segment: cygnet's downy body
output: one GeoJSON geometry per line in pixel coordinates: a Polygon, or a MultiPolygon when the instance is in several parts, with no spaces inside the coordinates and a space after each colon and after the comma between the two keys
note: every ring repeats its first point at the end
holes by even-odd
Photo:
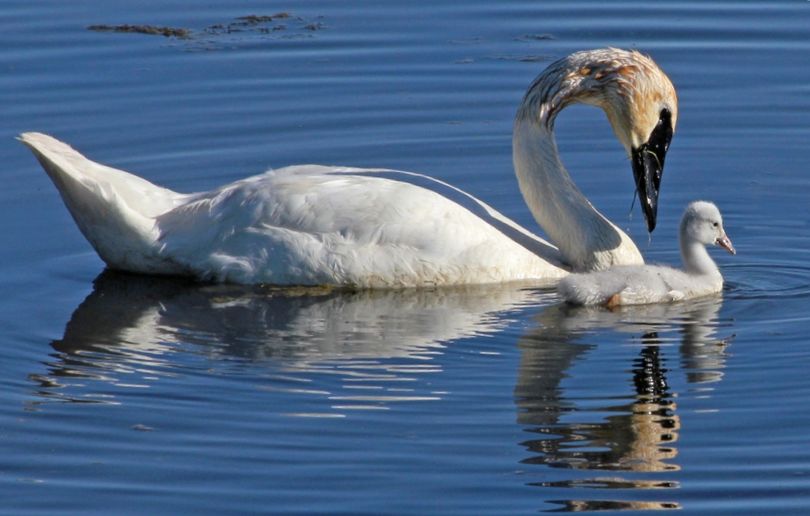
{"type": "Polygon", "coordinates": [[[597,305],[614,306],[672,302],[704,296],[721,291],[723,284],[722,275],[708,253],[706,246],[712,244],[723,248],[733,255],[737,253],[725,232],[720,212],[714,204],[706,201],[696,201],[688,205],[680,225],[680,245],[684,269],[676,269],[668,266],[646,265],[617,266],[601,272],[569,275],[558,284],[558,291],[565,301],[578,305],[597,305]]]}

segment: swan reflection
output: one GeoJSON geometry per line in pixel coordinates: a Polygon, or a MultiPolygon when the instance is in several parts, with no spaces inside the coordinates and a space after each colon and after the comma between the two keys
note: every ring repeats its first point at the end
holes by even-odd
{"type": "MultiPolygon", "coordinates": [[[[536,316],[537,330],[520,338],[519,345],[521,356],[515,394],[519,422],[533,436],[521,444],[531,454],[522,461],[570,471],[554,474],[555,479],[532,483],[540,487],[607,489],[663,489],[679,487],[677,481],[666,478],[638,478],[639,474],[679,471],[677,443],[682,423],[676,401],[678,393],[671,387],[674,371],[684,371],[687,384],[702,384],[699,388],[709,390],[705,384],[722,379],[727,340],[718,338],[720,298],[709,298],[686,304],[640,306],[611,311],[597,308],[574,308],[563,305],[551,306],[536,316]],[[575,388],[580,374],[604,374],[593,368],[594,357],[585,358],[604,346],[623,346],[630,351],[630,367],[622,367],[630,393],[613,393],[616,385],[606,385],[601,397],[575,388]],[[576,365],[589,362],[589,371],[581,373],[576,365]],[[617,477],[615,472],[632,473],[632,478],[617,477]],[[679,359],[681,368],[673,367],[673,361],[679,359]]],[[[551,500],[561,511],[675,509],[681,506],[672,502],[612,500],[551,500]]],[[[617,373],[615,363],[610,365],[613,374],[617,373]]]]}
{"type": "MultiPolygon", "coordinates": [[[[678,439],[684,424],[677,397],[688,390],[699,390],[702,400],[722,378],[727,344],[718,315],[722,299],[710,298],[684,304],[629,307],[613,311],[558,305],[555,293],[518,286],[447,288],[431,290],[353,291],[207,285],[105,272],[95,281],[94,290],[74,312],[61,339],[51,342],[56,352],[45,374],[31,376],[38,385],[38,400],[116,403],[125,388],[148,388],[162,379],[190,375],[231,377],[242,368],[251,367],[248,377],[262,390],[287,392],[286,415],[343,418],[350,410],[387,409],[395,402],[437,400],[447,394],[425,377],[441,373],[446,344],[465,338],[518,329],[524,333],[517,338],[518,368],[514,391],[518,422],[528,436],[520,444],[526,452],[527,475],[541,475],[529,484],[564,493],[600,490],[643,490],[650,493],[678,487],[678,439]]],[[[678,508],[668,501],[592,500],[571,495],[548,501],[563,511],[678,508]]]]}
{"type": "Polygon", "coordinates": [[[378,404],[403,399],[435,397],[435,393],[414,393],[403,385],[418,375],[441,372],[441,364],[431,358],[442,352],[446,342],[496,331],[510,322],[504,314],[550,294],[515,285],[403,290],[349,291],[323,288],[279,289],[263,287],[194,284],[183,280],[128,275],[106,271],[96,279],[93,291],[72,315],[63,337],[51,344],[59,352],[47,375],[33,377],[43,388],[40,393],[45,396],[59,395],[60,377],[90,377],[131,385],[149,384],[155,376],[183,374],[184,369],[227,367],[235,358],[247,363],[265,361],[268,365],[260,373],[274,375],[266,388],[299,389],[303,374],[326,374],[342,379],[342,389],[365,382],[386,384],[373,395],[350,395],[329,393],[337,408],[347,408],[345,402],[378,404]]]}

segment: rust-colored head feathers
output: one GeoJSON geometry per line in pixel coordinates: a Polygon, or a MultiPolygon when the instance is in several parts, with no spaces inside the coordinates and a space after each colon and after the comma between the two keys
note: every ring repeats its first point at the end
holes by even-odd
{"type": "Polygon", "coordinates": [[[652,59],[639,52],[612,48],[576,52],[549,65],[532,84],[525,97],[518,116],[534,116],[542,123],[551,128],[558,112],[567,105],[578,102],[599,106],[605,111],[618,138],[628,152],[646,142],[659,121],[663,108],[670,113],[673,130],[677,121],[677,97],[671,81],[652,59]]]}
{"type": "Polygon", "coordinates": [[[528,122],[551,133],[556,115],[567,105],[578,102],[598,106],[604,110],[616,135],[631,159],[638,197],[647,222],[648,231],[653,231],[656,224],[658,194],[663,173],[665,159],[677,120],[678,108],[675,90],[670,80],[652,59],[636,51],[608,48],[576,52],[549,65],[531,85],[518,111],[517,123],[528,122]]]}

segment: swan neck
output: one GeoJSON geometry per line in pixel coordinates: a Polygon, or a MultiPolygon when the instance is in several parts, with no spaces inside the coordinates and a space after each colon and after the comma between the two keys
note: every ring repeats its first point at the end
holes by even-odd
{"type": "Polygon", "coordinates": [[[513,138],[513,163],[522,194],[533,216],[549,237],[558,247],[565,260],[576,270],[601,270],[614,265],[644,263],[640,253],[630,238],[594,208],[574,182],[560,160],[553,131],[554,121],[557,112],[543,103],[536,105],[536,99],[528,94],[516,117],[513,138]]]}

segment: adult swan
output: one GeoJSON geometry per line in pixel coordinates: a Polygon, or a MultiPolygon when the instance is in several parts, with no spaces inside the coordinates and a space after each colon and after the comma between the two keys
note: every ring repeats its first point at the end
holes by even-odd
{"type": "Polygon", "coordinates": [[[93,162],[63,143],[41,133],[25,133],[19,138],[30,147],[55,184],[79,228],[110,268],[141,273],[184,275],[221,282],[313,285],[324,284],[369,287],[396,287],[556,279],[575,271],[601,270],[613,265],[644,263],[640,253],[629,237],[597,211],[577,188],[560,161],[553,133],[554,120],[563,107],[578,102],[601,107],[631,158],[637,191],[650,232],[655,227],[658,192],[666,153],[677,118],[677,98],[670,80],[650,58],[632,50],[603,49],[577,52],[553,63],[531,84],[517,112],[513,137],[513,161],[522,194],[533,215],[556,247],[529,232],[479,200],[443,182],[419,174],[389,170],[301,165],[272,170],[204,193],[183,194],[164,189],[134,175],[93,162]]]}

